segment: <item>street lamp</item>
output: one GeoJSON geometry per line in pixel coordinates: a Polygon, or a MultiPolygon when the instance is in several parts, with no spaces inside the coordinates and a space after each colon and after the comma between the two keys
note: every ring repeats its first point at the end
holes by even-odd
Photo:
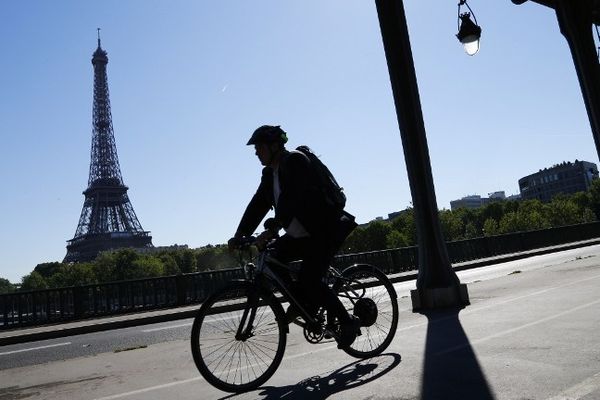
{"type": "Polygon", "coordinates": [[[460,0],[458,4],[458,14],[457,21],[459,28],[458,34],[456,36],[463,45],[466,53],[470,56],[475,55],[479,50],[481,31],[482,31],[481,27],[477,25],[477,20],[472,10],[465,0],[460,0]],[[461,14],[461,6],[465,5],[469,11],[461,14]],[[474,21],[470,19],[472,14],[474,21]]]}
{"type": "Polygon", "coordinates": [[[419,270],[415,290],[410,291],[414,311],[448,307],[463,307],[469,304],[468,290],[466,284],[461,284],[450,262],[440,223],[424,122],[405,13],[402,0],[375,0],[382,36],[396,111],[414,210],[417,233],[418,260],[419,270]]]}

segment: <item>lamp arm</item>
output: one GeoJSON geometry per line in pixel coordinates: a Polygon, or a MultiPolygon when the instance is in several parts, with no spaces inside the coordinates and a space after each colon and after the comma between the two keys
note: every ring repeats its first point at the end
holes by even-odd
{"type": "MultiPolygon", "coordinates": [[[[458,16],[457,20],[459,30],[460,28],[460,15],[461,15],[460,11],[460,7],[464,5],[468,8],[470,15],[472,15],[474,20],[474,22],[477,26],[478,24],[477,19],[473,11],[469,5],[466,0],[459,0],[458,7],[458,16]]],[[[526,1],[528,0],[523,0],[523,2],[526,1]]],[[[521,0],[517,0],[515,1],[519,1],[521,0]]]]}

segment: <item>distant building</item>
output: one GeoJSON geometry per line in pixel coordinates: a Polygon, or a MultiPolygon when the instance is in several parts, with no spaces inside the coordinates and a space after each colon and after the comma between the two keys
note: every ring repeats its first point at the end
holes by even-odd
{"type": "Polygon", "coordinates": [[[482,207],[490,203],[495,201],[510,200],[514,200],[517,196],[510,196],[507,198],[504,191],[496,191],[487,195],[490,196],[486,198],[479,195],[474,195],[466,196],[458,200],[454,200],[450,202],[451,210],[455,210],[461,208],[474,209],[482,207]]]}
{"type": "Polygon", "coordinates": [[[590,162],[575,160],[575,163],[567,162],[556,165],[550,168],[546,168],[538,172],[519,179],[519,187],[522,199],[537,199],[543,202],[547,202],[551,201],[552,197],[560,193],[569,194],[588,190],[593,180],[598,178],[599,174],[596,164],[590,162]]]}
{"type": "Polygon", "coordinates": [[[451,210],[455,210],[459,208],[475,209],[482,207],[483,203],[482,199],[480,195],[469,195],[471,196],[466,196],[460,199],[454,200],[450,202],[451,210]]]}

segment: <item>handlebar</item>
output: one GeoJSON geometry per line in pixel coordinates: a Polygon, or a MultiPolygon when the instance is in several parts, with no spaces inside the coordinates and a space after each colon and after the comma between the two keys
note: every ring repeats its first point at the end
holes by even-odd
{"type": "Polygon", "coordinates": [[[247,236],[249,237],[244,237],[237,239],[237,241],[236,245],[241,249],[246,249],[253,245],[256,241],[257,238],[253,236],[247,236]]]}

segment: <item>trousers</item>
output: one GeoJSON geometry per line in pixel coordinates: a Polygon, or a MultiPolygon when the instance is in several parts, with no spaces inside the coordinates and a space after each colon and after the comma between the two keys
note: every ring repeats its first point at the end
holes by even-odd
{"type": "MultiPolygon", "coordinates": [[[[317,311],[320,306],[324,306],[329,316],[337,317],[340,322],[346,322],[350,320],[350,316],[338,297],[323,280],[325,276],[335,251],[326,240],[318,240],[311,237],[295,238],[285,234],[273,242],[269,247],[273,252],[273,256],[278,260],[284,263],[302,260],[296,283],[292,283],[289,275],[282,278],[291,291],[293,296],[312,314],[317,311]]],[[[275,270],[280,276],[284,271],[275,270]]]]}

